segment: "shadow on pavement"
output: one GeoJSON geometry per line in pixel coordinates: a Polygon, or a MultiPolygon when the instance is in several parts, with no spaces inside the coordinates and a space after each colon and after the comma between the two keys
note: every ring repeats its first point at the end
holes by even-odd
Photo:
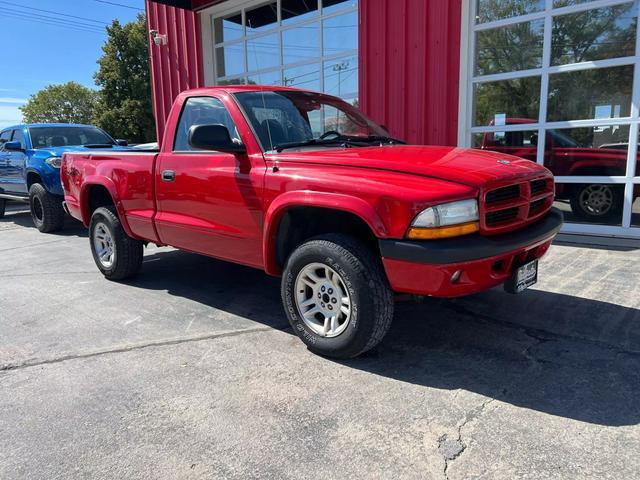
{"type": "MultiPolygon", "coordinates": [[[[496,289],[459,300],[426,299],[423,304],[397,303],[394,322],[386,339],[377,349],[356,359],[337,362],[347,366],[399,381],[446,390],[462,389],[525,408],[595,424],[617,426],[638,424],[640,418],[640,311],[613,304],[543,291],[531,290],[520,296],[512,296],[496,289]]],[[[138,288],[161,290],[280,329],[288,327],[280,302],[279,281],[257,270],[178,251],[169,251],[147,256],[141,276],[128,283],[138,288]]]]}
{"type": "MultiPolygon", "coordinates": [[[[0,231],[13,226],[18,227],[25,227],[35,229],[31,216],[28,205],[19,204],[7,205],[7,210],[4,217],[0,219],[0,231]]],[[[63,236],[69,236],[88,237],[87,229],[81,223],[70,217],[66,216],[64,228],[60,231],[42,235],[63,236]]]]}

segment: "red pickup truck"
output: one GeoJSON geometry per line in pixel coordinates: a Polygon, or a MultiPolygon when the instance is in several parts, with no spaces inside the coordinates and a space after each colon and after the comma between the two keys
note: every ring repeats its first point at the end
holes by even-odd
{"type": "Polygon", "coordinates": [[[537,260],[544,255],[562,224],[562,214],[552,207],[554,192],[553,174],[539,164],[504,154],[446,147],[409,146],[389,137],[389,133],[343,100],[322,94],[293,89],[250,85],[200,89],[179,94],[169,116],[166,133],[159,152],[89,152],[65,154],[61,170],[66,210],[90,228],[90,245],[97,266],[108,279],[121,280],[139,272],[145,243],[163,244],[260,269],[282,278],[282,302],[292,327],[312,351],[332,357],[353,357],[374,347],[385,336],[393,316],[394,292],[445,297],[468,295],[502,284],[510,291],[519,292],[537,281],[537,260]]]}

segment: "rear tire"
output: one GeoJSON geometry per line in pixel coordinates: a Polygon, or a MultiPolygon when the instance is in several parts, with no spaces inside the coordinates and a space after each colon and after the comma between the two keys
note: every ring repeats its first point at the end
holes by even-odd
{"type": "Polygon", "coordinates": [[[61,230],[64,226],[65,214],[62,204],[62,200],[58,197],[47,192],[42,184],[36,183],[31,186],[29,190],[30,211],[34,224],[39,231],[43,233],[50,233],[61,230]]]}
{"type": "Polygon", "coordinates": [[[380,343],[388,331],[393,317],[394,299],[380,260],[365,246],[354,238],[340,234],[331,234],[315,238],[299,246],[287,260],[281,286],[282,298],[286,313],[294,331],[313,353],[335,358],[350,358],[355,357],[373,348],[380,343]]]}
{"type": "Polygon", "coordinates": [[[124,230],[114,206],[97,208],[91,217],[90,228],[90,244],[94,260],[98,268],[107,279],[117,281],[132,277],[138,273],[142,265],[144,242],[129,237],[124,230]]]}
{"type": "Polygon", "coordinates": [[[4,217],[5,213],[6,205],[6,200],[4,199],[0,199],[0,219],[4,217]]]}

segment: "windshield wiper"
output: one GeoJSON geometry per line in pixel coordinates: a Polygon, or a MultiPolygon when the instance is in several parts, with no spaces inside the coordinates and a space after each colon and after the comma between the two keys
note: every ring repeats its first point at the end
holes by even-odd
{"type": "Polygon", "coordinates": [[[279,153],[286,149],[297,148],[311,146],[326,146],[337,145],[346,147],[359,146],[367,146],[365,144],[346,137],[339,137],[332,139],[320,140],[312,139],[302,142],[286,143],[274,146],[272,149],[279,153]]]}
{"type": "Polygon", "coordinates": [[[406,142],[402,140],[391,137],[378,135],[370,135],[366,137],[349,137],[352,138],[358,138],[359,141],[376,142],[395,144],[406,144],[406,142]]]}

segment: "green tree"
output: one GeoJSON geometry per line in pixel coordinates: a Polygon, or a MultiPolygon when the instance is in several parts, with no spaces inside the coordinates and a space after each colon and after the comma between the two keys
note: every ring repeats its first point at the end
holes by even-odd
{"type": "Polygon", "coordinates": [[[48,86],[30,97],[26,104],[20,108],[26,123],[91,123],[98,94],[94,91],[75,82],[69,82],[64,84],[48,86]]]}
{"type": "Polygon", "coordinates": [[[139,15],[137,21],[122,25],[115,19],[107,29],[108,37],[103,47],[103,56],[98,60],[99,70],[94,76],[96,84],[101,88],[99,100],[95,112],[95,123],[115,137],[128,139],[133,142],[147,142],[155,140],[155,124],[151,99],[151,94],[147,27],[144,15],[139,15]]]}

